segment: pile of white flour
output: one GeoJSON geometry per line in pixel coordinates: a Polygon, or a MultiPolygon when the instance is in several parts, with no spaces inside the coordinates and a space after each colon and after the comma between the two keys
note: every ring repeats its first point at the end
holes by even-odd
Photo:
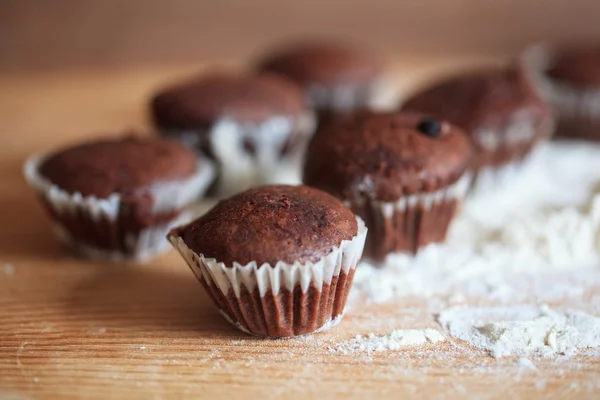
{"type": "Polygon", "coordinates": [[[354,339],[341,343],[337,346],[330,349],[331,351],[346,354],[350,354],[356,352],[366,352],[370,353],[376,351],[397,350],[403,347],[410,346],[417,346],[429,343],[434,344],[445,340],[444,336],[438,331],[434,329],[426,329],[422,330],[416,329],[408,329],[406,330],[394,330],[386,335],[379,336],[372,333],[366,336],[357,335],[354,339]]]}
{"type": "Polygon", "coordinates": [[[445,310],[439,315],[439,321],[449,332],[453,336],[478,348],[487,350],[495,357],[515,355],[520,356],[538,356],[571,355],[576,353],[578,349],[600,346],[600,318],[592,316],[583,312],[570,310],[563,313],[552,310],[545,306],[538,307],[524,306],[511,307],[481,308],[458,307],[445,310]]]}
{"type": "MultiPolygon", "coordinates": [[[[426,299],[431,316],[439,314],[438,321],[452,337],[489,352],[494,356],[554,356],[560,354],[572,354],[581,348],[600,347],[600,319],[595,317],[600,311],[600,196],[600,147],[587,143],[552,143],[538,151],[523,170],[506,186],[467,201],[458,215],[444,244],[428,246],[415,257],[397,255],[389,256],[382,269],[364,263],[357,269],[349,310],[358,302],[375,303],[399,303],[408,298],[426,299]],[[551,310],[542,304],[569,304],[569,310],[551,310]],[[466,304],[483,304],[479,307],[455,307],[466,304]]],[[[388,335],[358,337],[336,349],[341,352],[390,350],[402,345],[402,334],[392,332],[388,335]]],[[[427,338],[431,331],[409,332],[414,337],[427,338]]],[[[427,343],[427,339],[413,340],[413,344],[427,343]]]]}

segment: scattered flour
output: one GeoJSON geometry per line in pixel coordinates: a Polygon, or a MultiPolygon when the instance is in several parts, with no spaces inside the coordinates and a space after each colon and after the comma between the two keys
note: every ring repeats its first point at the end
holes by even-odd
{"type": "Polygon", "coordinates": [[[451,335],[477,348],[489,351],[493,357],[514,356],[526,357],[530,355],[539,356],[553,356],[558,354],[571,355],[576,353],[580,349],[600,346],[600,318],[578,311],[557,312],[545,306],[540,307],[524,306],[507,307],[456,307],[443,311],[438,318],[441,325],[448,330],[451,335]]]}
{"type": "Polygon", "coordinates": [[[364,296],[369,303],[386,303],[403,297],[414,296],[429,298],[436,296],[445,296],[451,303],[461,303],[471,298],[477,298],[505,303],[522,302],[526,300],[535,300],[546,302],[566,297],[580,296],[585,289],[595,283],[600,283],[600,270],[589,265],[568,269],[556,269],[542,263],[536,263],[523,257],[527,251],[516,253],[507,248],[501,247],[482,253],[475,253],[467,248],[453,248],[440,245],[431,245],[424,249],[415,257],[396,255],[389,256],[385,268],[380,268],[364,263],[356,270],[353,296],[364,296]],[[547,268],[542,274],[544,264],[547,268]]]}
{"type": "MultiPolygon", "coordinates": [[[[381,267],[363,262],[356,272],[350,302],[387,303],[413,298],[427,300],[429,313],[439,313],[438,322],[454,337],[476,348],[487,351],[494,357],[513,356],[521,369],[536,369],[529,357],[568,357],[581,349],[600,348],[600,318],[592,315],[600,313],[600,207],[600,146],[587,143],[551,143],[537,152],[510,185],[471,198],[463,205],[452,226],[445,243],[426,247],[415,256],[390,255],[381,267]],[[538,304],[561,303],[581,310],[557,311],[538,304]],[[484,303],[486,307],[455,307],[459,305],[484,303]]],[[[346,352],[392,350],[407,342],[416,345],[429,342],[423,331],[393,331],[383,336],[358,337],[340,345],[336,351],[346,352]]]]}
{"type": "Polygon", "coordinates": [[[429,343],[434,344],[445,340],[444,336],[438,331],[434,329],[426,329],[422,330],[416,329],[409,329],[407,330],[392,330],[389,334],[382,336],[378,336],[373,333],[366,336],[358,335],[353,339],[346,342],[342,342],[336,347],[329,348],[330,350],[336,352],[344,354],[349,354],[357,352],[364,352],[391,351],[410,346],[419,346],[429,343]]]}
{"type": "Polygon", "coordinates": [[[539,150],[520,175],[515,177],[510,186],[469,199],[456,217],[445,243],[426,247],[415,256],[390,255],[381,269],[365,262],[356,271],[353,296],[363,296],[368,302],[381,303],[408,296],[427,297],[444,296],[452,303],[461,303],[473,297],[502,303],[547,302],[567,297],[579,296],[592,285],[600,283],[600,209],[600,195],[596,194],[600,180],[600,146],[565,143],[553,143],[539,150]]]}
{"type": "MultiPolygon", "coordinates": [[[[355,320],[355,332],[374,332],[348,339],[322,340],[318,335],[293,339],[300,348],[327,349],[332,353],[360,355],[409,349],[410,357],[442,360],[455,357],[472,357],[478,364],[477,370],[487,374],[496,369],[481,356],[482,349],[495,357],[511,356],[520,371],[536,371],[535,357],[566,358],[577,352],[597,358],[600,350],[600,318],[593,315],[600,315],[600,181],[600,146],[589,143],[552,143],[538,150],[525,167],[504,187],[469,198],[455,218],[445,243],[427,246],[415,256],[391,255],[381,267],[364,262],[357,268],[347,308],[348,317],[355,320]],[[399,316],[378,311],[376,319],[365,318],[364,306],[387,303],[403,308],[414,306],[413,300],[417,301],[418,312],[407,321],[393,320],[399,316]],[[435,330],[394,329],[434,314],[438,314],[438,321],[448,333],[435,330]],[[571,309],[557,311],[539,304],[563,304],[571,309]],[[458,339],[438,348],[432,345],[451,337],[458,339]],[[469,304],[479,307],[456,307],[469,304]]],[[[545,380],[536,380],[536,387],[541,389],[546,386],[545,380]]],[[[232,346],[242,342],[234,340],[232,346]]]]}

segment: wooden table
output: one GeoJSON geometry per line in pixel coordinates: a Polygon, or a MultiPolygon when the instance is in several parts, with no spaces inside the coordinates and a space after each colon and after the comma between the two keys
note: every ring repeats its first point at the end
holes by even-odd
{"type": "MultiPolygon", "coordinates": [[[[155,70],[68,71],[43,74],[23,74],[0,77],[0,127],[4,141],[0,147],[0,399],[116,398],[169,399],[228,396],[236,398],[312,398],[318,396],[346,398],[518,398],[598,398],[600,359],[579,357],[570,363],[538,362],[538,371],[521,371],[511,359],[492,359],[482,353],[462,351],[457,342],[373,354],[345,355],[331,350],[337,340],[348,339],[373,325],[373,321],[393,328],[436,327],[436,323],[417,299],[407,299],[391,305],[352,308],[340,326],[328,332],[305,338],[286,340],[259,340],[242,334],[225,322],[215,310],[182,260],[173,252],[145,265],[109,265],[72,258],[57,245],[50,232],[50,226],[32,192],[25,186],[20,168],[27,155],[97,134],[113,134],[124,127],[144,127],[146,96],[159,85],[170,79],[196,70],[193,65],[155,70]]],[[[474,60],[454,62],[416,58],[395,65],[400,87],[415,86],[434,71],[459,67],[474,60]]]]}

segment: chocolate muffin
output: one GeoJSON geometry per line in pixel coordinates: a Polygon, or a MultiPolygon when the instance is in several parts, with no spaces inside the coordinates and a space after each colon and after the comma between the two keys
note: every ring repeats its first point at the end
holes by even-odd
{"type": "Polygon", "coordinates": [[[260,72],[277,73],[295,81],[304,89],[307,99],[319,112],[321,117],[328,117],[335,113],[346,112],[375,105],[379,102],[384,86],[381,81],[381,71],[380,64],[372,55],[355,48],[333,43],[302,43],[274,51],[258,62],[257,68],[260,72]]]}
{"type": "Polygon", "coordinates": [[[214,168],[210,162],[202,158],[197,158],[193,151],[177,143],[163,140],[128,137],[119,139],[103,139],[77,145],[48,155],[31,157],[25,164],[24,171],[27,181],[39,194],[53,221],[57,235],[79,253],[92,258],[115,260],[144,260],[167,250],[169,246],[164,236],[173,224],[182,222],[189,218],[187,207],[201,196],[214,177],[214,168]]]}
{"type": "Polygon", "coordinates": [[[570,48],[559,50],[544,46],[534,46],[526,51],[524,59],[526,65],[541,94],[554,109],[558,117],[558,122],[556,132],[556,137],[584,139],[595,141],[600,141],[600,46],[583,48],[570,48]]]}
{"type": "Polygon", "coordinates": [[[321,191],[303,186],[274,185],[251,189],[219,203],[209,212],[192,223],[172,230],[168,236],[174,247],[178,249],[215,304],[227,319],[241,330],[255,335],[273,337],[295,336],[328,329],[341,319],[355,269],[363,250],[366,234],[365,224],[337,199],[321,191]]]}
{"type": "Polygon", "coordinates": [[[222,195],[231,194],[255,185],[271,182],[295,183],[299,181],[299,164],[307,142],[314,131],[314,115],[306,105],[300,88],[287,79],[273,75],[251,76],[213,74],[163,90],[152,99],[151,108],[153,119],[160,132],[166,136],[178,138],[188,145],[196,148],[203,154],[217,162],[219,171],[215,193],[222,195]]]}
{"type": "Polygon", "coordinates": [[[488,189],[507,181],[536,146],[549,138],[553,130],[553,116],[549,109],[537,94],[520,67],[509,67],[483,70],[448,78],[413,96],[405,102],[403,109],[428,113],[447,120],[463,129],[470,137],[474,145],[475,153],[471,166],[474,177],[475,189],[488,189]]]}
{"type": "Polygon", "coordinates": [[[355,213],[363,218],[370,231],[367,241],[365,254],[376,260],[383,260],[390,252],[403,252],[416,253],[418,249],[430,243],[443,241],[460,200],[464,197],[470,179],[465,173],[471,160],[472,150],[469,140],[461,130],[445,121],[414,113],[389,113],[357,112],[344,118],[340,118],[317,131],[308,147],[304,173],[304,183],[328,192],[346,202],[355,213]]]}

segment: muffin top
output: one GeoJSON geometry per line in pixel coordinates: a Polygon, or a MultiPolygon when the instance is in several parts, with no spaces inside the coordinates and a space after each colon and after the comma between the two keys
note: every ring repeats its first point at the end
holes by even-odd
{"type": "Polygon", "coordinates": [[[546,117],[550,111],[537,94],[521,69],[516,67],[500,69],[493,69],[452,77],[436,84],[408,99],[402,109],[420,111],[439,116],[462,128],[475,139],[475,134],[478,129],[505,126],[513,121],[525,118],[533,118],[546,117]]]}
{"type": "Polygon", "coordinates": [[[273,185],[251,189],[219,203],[205,215],[193,222],[174,231],[177,235],[181,236],[186,245],[197,253],[224,263],[228,267],[233,267],[234,262],[244,265],[255,260],[259,266],[266,262],[274,267],[279,260],[291,264],[295,262],[305,263],[318,261],[328,254],[344,240],[351,240],[358,232],[357,222],[352,212],[337,199],[321,191],[304,186],[273,185]]]}
{"type": "Polygon", "coordinates": [[[39,167],[39,174],[68,193],[80,193],[85,196],[94,196],[104,199],[114,193],[131,194],[144,189],[157,182],[189,178],[197,168],[195,156],[192,151],[174,142],[156,139],[128,137],[124,138],[99,140],[78,145],[55,153],[44,160],[39,167]]]}
{"type": "Polygon", "coordinates": [[[583,48],[566,50],[560,53],[554,58],[552,67],[547,70],[548,75],[558,80],[577,85],[598,87],[600,84],[600,46],[593,48],[583,48]]]}
{"type": "Polygon", "coordinates": [[[368,84],[378,77],[380,70],[380,65],[372,56],[353,48],[341,45],[322,43],[323,44],[306,43],[290,47],[273,53],[268,57],[259,62],[259,71],[278,73],[291,79],[303,86],[314,84],[329,86],[352,84],[368,84]]]}
{"type": "Polygon", "coordinates": [[[228,116],[240,121],[261,122],[275,115],[296,116],[304,112],[306,108],[303,93],[294,83],[282,77],[270,74],[255,76],[212,74],[196,80],[165,89],[154,97],[151,102],[151,109],[156,125],[162,128],[181,129],[189,129],[204,128],[213,124],[217,119],[228,116]]]}
{"type": "Polygon", "coordinates": [[[420,192],[431,192],[454,182],[463,174],[469,163],[472,151],[469,140],[459,129],[447,122],[415,113],[400,112],[392,113],[379,113],[362,111],[331,121],[316,133],[308,147],[304,173],[304,183],[327,191],[343,199],[350,199],[367,196],[379,201],[395,201],[405,195],[420,192]]]}

